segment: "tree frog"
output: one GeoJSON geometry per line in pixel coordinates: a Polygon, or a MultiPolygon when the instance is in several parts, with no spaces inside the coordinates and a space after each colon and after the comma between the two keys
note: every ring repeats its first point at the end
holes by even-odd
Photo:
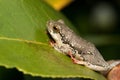
{"type": "Polygon", "coordinates": [[[93,43],[87,41],[76,34],[75,34],[73,30],[68,27],[64,22],[64,21],[60,19],[61,20],[56,21],[52,20],[49,20],[47,23],[47,29],[49,36],[50,34],[51,40],[52,38],[51,44],[56,50],[60,52],[70,56],[74,63],[78,64],[83,65],[93,70],[98,71],[106,71],[110,69],[110,64],[109,64],[104,60],[102,56],[93,43]]]}

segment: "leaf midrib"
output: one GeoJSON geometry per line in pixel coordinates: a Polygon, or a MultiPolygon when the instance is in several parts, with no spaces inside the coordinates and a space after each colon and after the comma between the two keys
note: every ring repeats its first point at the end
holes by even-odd
{"type": "Polygon", "coordinates": [[[4,40],[13,41],[23,42],[35,44],[39,45],[43,45],[50,46],[48,44],[36,41],[28,40],[18,38],[14,38],[4,37],[0,37],[0,40],[4,40]]]}

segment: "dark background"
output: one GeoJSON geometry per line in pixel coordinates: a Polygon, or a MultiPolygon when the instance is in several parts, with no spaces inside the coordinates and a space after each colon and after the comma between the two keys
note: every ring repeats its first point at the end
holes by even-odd
{"type": "Polygon", "coordinates": [[[75,0],[75,1],[63,9],[62,10],[61,12],[73,23],[79,32],[81,36],[89,41],[93,42],[99,50],[106,60],[116,59],[120,59],[120,14],[120,1],[118,0],[75,0]]]}

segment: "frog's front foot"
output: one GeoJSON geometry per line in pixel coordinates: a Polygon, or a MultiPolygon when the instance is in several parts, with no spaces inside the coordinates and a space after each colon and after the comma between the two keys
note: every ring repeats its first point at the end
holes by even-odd
{"type": "Polygon", "coordinates": [[[75,58],[74,57],[70,51],[66,54],[70,56],[73,62],[73,63],[78,64],[79,62],[80,61],[75,58]]]}
{"type": "Polygon", "coordinates": [[[49,43],[52,47],[53,46],[56,44],[53,40],[50,40],[49,43]]]}

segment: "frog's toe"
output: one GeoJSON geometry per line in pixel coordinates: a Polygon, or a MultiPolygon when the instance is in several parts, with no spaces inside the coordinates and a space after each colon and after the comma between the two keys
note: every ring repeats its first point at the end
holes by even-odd
{"type": "Polygon", "coordinates": [[[67,54],[70,56],[73,62],[73,63],[78,64],[79,63],[79,59],[78,61],[77,59],[73,57],[72,53],[69,51],[67,54]]]}
{"type": "Polygon", "coordinates": [[[80,61],[74,58],[72,59],[73,63],[78,64],[79,64],[80,61]]]}
{"type": "Polygon", "coordinates": [[[56,45],[55,44],[55,42],[51,40],[50,39],[49,44],[52,46],[56,45]]]}

